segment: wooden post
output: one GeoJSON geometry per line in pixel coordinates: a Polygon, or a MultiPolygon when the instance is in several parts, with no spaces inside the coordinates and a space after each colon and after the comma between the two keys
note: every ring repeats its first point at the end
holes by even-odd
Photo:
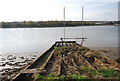
{"type": "Polygon", "coordinates": [[[63,12],[64,24],[63,22],[64,32],[64,42],[65,40],[65,8],[64,6],[63,12]]]}
{"type": "MultiPolygon", "coordinates": [[[[82,8],[82,38],[83,38],[83,32],[84,34],[83,29],[83,20],[84,16],[83,13],[84,15],[83,10],[83,6],[82,8]]],[[[81,46],[82,44],[83,46],[84,39],[82,39],[81,46]]]]}

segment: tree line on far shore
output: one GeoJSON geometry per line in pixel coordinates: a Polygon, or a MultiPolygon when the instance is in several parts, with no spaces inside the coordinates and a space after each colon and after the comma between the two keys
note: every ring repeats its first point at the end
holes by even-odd
{"type": "MultiPolygon", "coordinates": [[[[64,21],[35,21],[37,22],[33,21],[24,21],[22,22],[2,22],[2,28],[35,28],[39,27],[37,28],[42,27],[60,27],[64,26],[64,21]]],[[[69,26],[67,27],[72,26],[82,26],[82,24],[85,26],[100,25],[114,25],[118,23],[117,21],[82,21],[84,22],[80,21],[65,21],[65,26],[69,26]]]]}

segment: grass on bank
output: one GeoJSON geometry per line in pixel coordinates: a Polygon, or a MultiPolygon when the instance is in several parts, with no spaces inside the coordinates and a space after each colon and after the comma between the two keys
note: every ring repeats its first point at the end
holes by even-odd
{"type": "Polygon", "coordinates": [[[95,70],[90,68],[86,66],[82,67],[78,69],[80,73],[80,75],[75,74],[69,75],[65,75],[67,76],[63,75],[57,76],[53,73],[51,73],[46,76],[40,75],[42,74],[37,74],[36,78],[37,80],[38,81],[49,81],[47,80],[52,81],[68,81],[72,80],[77,81],[81,80],[84,81],[90,81],[90,79],[100,79],[97,77],[101,77],[101,79],[119,79],[120,81],[120,73],[118,73],[118,72],[111,69],[101,69],[95,70]]]}
{"type": "Polygon", "coordinates": [[[88,81],[88,78],[85,76],[73,74],[74,75],[66,75],[68,76],[63,75],[57,76],[53,73],[48,74],[50,75],[44,76],[40,74],[39,73],[36,77],[37,81],[69,81],[74,80],[75,81],[79,81],[80,79],[84,81],[88,81]]]}
{"type": "Polygon", "coordinates": [[[116,60],[120,65],[120,58],[119,58],[117,59],[116,60]]]}

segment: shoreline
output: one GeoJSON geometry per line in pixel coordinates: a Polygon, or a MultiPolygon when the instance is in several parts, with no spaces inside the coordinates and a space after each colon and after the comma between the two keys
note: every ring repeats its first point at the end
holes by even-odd
{"type": "MultiPolygon", "coordinates": [[[[64,26],[41,26],[37,27],[33,26],[31,27],[4,27],[6,28],[2,27],[0,29],[4,29],[15,28],[60,28],[64,26]]],[[[94,26],[94,27],[97,26],[113,26],[117,27],[119,26],[111,25],[84,25],[84,27],[87,26],[91,27],[94,26]]],[[[75,27],[83,27],[81,26],[65,26],[66,28],[75,27]]]]}

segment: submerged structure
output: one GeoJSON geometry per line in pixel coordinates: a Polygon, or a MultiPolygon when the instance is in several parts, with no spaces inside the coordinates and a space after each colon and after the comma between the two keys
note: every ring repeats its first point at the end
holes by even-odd
{"type": "Polygon", "coordinates": [[[12,81],[42,81],[48,80],[50,79],[55,80],[68,79],[66,80],[75,79],[120,79],[120,64],[112,60],[107,57],[102,56],[99,52],[95,51],[76,43],[76,41],[68,41],[60,42],[62,41],[57,41],[53,46],[40,56],[30,65],[21,71],[20,72],[20,73],[13,78],[12,81]]]}

